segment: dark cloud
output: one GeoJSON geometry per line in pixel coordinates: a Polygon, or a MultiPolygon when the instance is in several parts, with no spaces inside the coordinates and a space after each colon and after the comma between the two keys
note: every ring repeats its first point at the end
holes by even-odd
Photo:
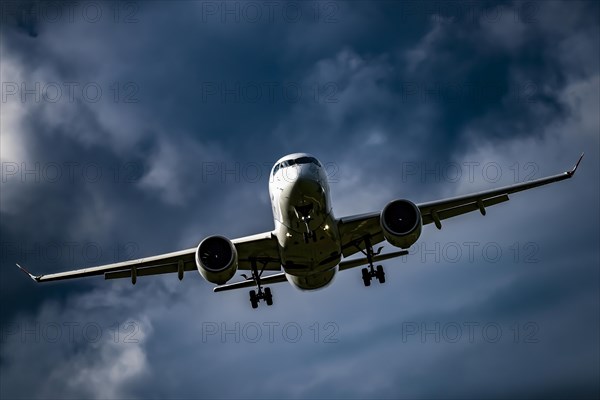
{"type": "Polygon", "coordinates": [[[253,3],[231,2],[152,2],[4,3],[2,11],[2,158],[0,288],[1,300],[0,390],[6,398],[363,397],[419,398],[442,397],[597,397],[599,388],[598,164],[599,50],[598,4],[591,2],[349,2],[253,3]],[[205,235],[217,233],[235,237],[273,229],[267,189],[269,167],[286,152],[311,151],[330,167],[334,210],[338,216],[375,210],[397,196],[425,201],[556,173],[572,165],[581,150],[587,152],[576,179],[522,194],[480,216],[470,215],[445,223],[441,232],[426,226],[420,244],[404,259],[387,263],[388,284],[364,289],[358,274],[342,273],[328,290],[305,294],[285,285],[273,287],[277,305],[250,312],[245,291],[214,295],[198,274],[188,274],[182,283],[172,276],[140,279],[136,285],[95,279],[35,286],[13,265],[17,261],[40,273],[114,261],[195,246],[205,235]],[[503,331],[496,343],[481,330],[489,323],[503,331]],[[463,330],[457,341],[448,336],[457,325],[463,330]],[[473,341],[468,337],[467,324],[476,324],[473,341]],[[501,249],[501,256],[492,256],[481,249],[501,249]],[[461,172],[456,179],[447,177],[458,165],[461,172]],[[471,255],[468,242],[478,244],[471,255]]]}

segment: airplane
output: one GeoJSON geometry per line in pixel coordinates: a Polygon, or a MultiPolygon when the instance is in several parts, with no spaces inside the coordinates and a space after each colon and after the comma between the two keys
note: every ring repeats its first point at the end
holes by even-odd
{"type": "Polygon", "coordinates": [[[316,158],[307,153],[296,153],[284,156],[276,162],[270,173],[269,190],[274,222],[274,230],[231,240],[225,236],[213,235],[204,238],[197,247],[150,257],[99,266],[43,275],[34,275],[18,264],[19,268],[37,283],[100,275],[107,279],[129,278],[134,285],[138,277],[158,274],[177,273],[178,279],[182,280],[186,271],[198,271],[205,280],[216,285],[212,291],[217,292],[243,288],[253,288],[249,293],[252,308],[257,308],[261,299],[269,306],[273,304],[273,296],[270,288],[263,285],[287,282],[305,292],[329,286],[338,272],[361,266],[364,286],[369,286],[375,277],[381,284],[386,281],[383,267],[374,263],[408,254],[408,248],[419,239],[424,225],[433,224],[441,230],[443,220],[474,211],[486,216],[486,208],[508,201],[511,194],[573,177],[582,159],[583,153],[571,170],[555,175],[485,191],[434,201],[416,204],[406,199],[392,200],[380,211],[340,218],[334,218],[326,170],[316,158]],[[381,255],[382,246],[375,251],[373,246],[385,241],[400,250],[381,255]],[[249,271],[251,275],[241,274],[244,280],[228,283],[238,270],[249,271]],[[346,259],[360,252],[365,258],[346,259]],[[262,276],[266,270],[274,273],[262,276]]]}

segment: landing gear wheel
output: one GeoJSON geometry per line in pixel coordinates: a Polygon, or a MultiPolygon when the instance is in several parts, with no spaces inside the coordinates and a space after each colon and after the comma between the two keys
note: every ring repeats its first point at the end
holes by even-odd
{"type": "Polygon", "coordinates": [[[272,295],[270,288],[268,288],[268,287],[264,289],[264,298],[266,302],[267,305],[270,306],[273,304],[273,300],[272,295]]]}
{"type": "Polygon", "coordinates": [[[385,283],[385,273],[381,264],[376,267],[376,270],[375,275],[379,282],[381,284],[385,283]]]}
{"type": "Polygon", "coordinates": [[[367,268],[363,268],[362,271],[362,276],[363,282],[366,287],[370,286],[371,280],[371,275],[368,269],[367,268]]]}
{"type": "Polygon", "coordinates": [[[255,309],[258,307],[258,303],[259,299],[258,298],[255,290],[250,290],[249,295],[250,293],[250,301],[253,309],[255,309]]]}
{"type": "MultiPolygon", "coordinates": [[[[260,272],[258,270],[256,266],[256,260],[252,259],[251,258],[252,276],[251,278],[257,286],[257,290],[250,290],[250,301],[253,309],[257,309],[260,300],[264,300],[269,307],[273,304],[273,300],[272,293],[270,288],[263,288],[261,284],[261,280],[260,278],[264,269],[264,265],[260,272]]],[[[246,279],[248,279],[245,275],[246,279]]]]}
{"type": "Polygon", "coordinates": [[[385,283],[385,273],[382,266],[380,264],[375,268],[373,264],[374,257],[380,254],[382,247],[381,247],[375,252],[371,244],[369,237],[364,237],[364,250],[357,244],[355,244],[359,251],[363,253],[367,257],[367,261],[369,266],[370,267],[362,269],[362,279],[365,286],[370,286],[370,283],[373,278],[377,278],[380,283],[385,283]]]}

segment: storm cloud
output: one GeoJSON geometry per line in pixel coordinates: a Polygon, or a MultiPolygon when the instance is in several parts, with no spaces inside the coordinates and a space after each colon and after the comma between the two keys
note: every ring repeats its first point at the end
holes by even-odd
{"type": "Polygon", "coordinates": [[[600,370],[599,179],[600,40],[598,3],[585,1],[551,2],[212,2],[89,2],[3,2],[0,59],[2,88],[0,154],[2,165],[0,200],[0,393],[3,398],[399,398],[598,397],[600,370]],[[444,222],[441,232],[429,225],[407,257],[386,262],[387,284],[363,288],[359,271],[342,272],[328,289],[304,294],[284,284],[272,287],[276,305],[251,310],[245,290],[215,294],[199,274],[188,273],[181,283],[173,275],[140,279],[136,283],[96,279],[35,285],[13,265],[17,262],[40,274],[194,247],[205,235],[220,234],[233,238],[273,229],[267,186],[270,167],[280,156],[299,151],[314,153],[328,168],[335,215],[342,216],[378,210],[395,197],[427,201],[545,176],[570,168],[583,150],[586,154],[575,179],[511,196],[511,201],[489,209],[485,218],[476,213],[444,222]]]}

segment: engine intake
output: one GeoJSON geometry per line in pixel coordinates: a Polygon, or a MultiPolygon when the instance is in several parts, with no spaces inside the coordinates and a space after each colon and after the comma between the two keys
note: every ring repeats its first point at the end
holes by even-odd
{"type": "Polygon", "coordinates": [[[381,213],[380,222],[385,239],[392,245],[403,249],[408,248],[417,241],[420,236],[422,228],[422,219],[420,210],[415,204],[407,200],[401,199],[392,201],[385,206],[381,213]]]}
{"type": "Polygon", "coordinates": [[[195,258],[196,264],[199,272],[203,278],[212,283],[219,284],[223,284],[233,277],[237,269],[238,263],[237,252],[233,243],[228,239],[222,236],[210,236],[201,241],[196,251],[195,258]]]}

